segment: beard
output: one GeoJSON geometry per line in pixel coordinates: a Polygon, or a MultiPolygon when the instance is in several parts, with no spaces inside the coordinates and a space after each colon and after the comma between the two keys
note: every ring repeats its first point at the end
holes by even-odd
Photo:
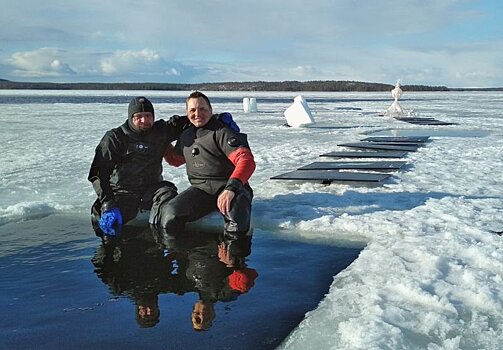
{"type": "Polygon", "coordinates": [[[151,129],[153,125],[153,123],[140,123],[136,128],[137,130],[142,132],[147,131],[151,129]]]}

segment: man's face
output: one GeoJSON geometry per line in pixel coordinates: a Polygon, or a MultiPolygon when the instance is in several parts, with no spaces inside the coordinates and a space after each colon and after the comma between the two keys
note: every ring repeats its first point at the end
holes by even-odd
{"type": "Polygon", "coordinates": [[[132,120],[133,123],[137,130],[141,131],[145,131],[149,129],[153,126],[154,121],[153,114],[150,112],[138,112],[133,115],[132,120]]]}
{"type": "Polygon", "coordinates": [[[211,108],[204,98],[198,97],[200,98],[192,98],[187,101],[187,107],[186,105],[188,119],[193,125],[197,127],[201,127],[207,124],[211,118],[212,114],[212,110],[211,108]]]}

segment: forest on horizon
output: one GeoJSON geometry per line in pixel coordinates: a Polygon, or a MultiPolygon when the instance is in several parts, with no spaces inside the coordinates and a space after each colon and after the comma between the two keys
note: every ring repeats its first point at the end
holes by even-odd
{"type": "MultiPolygon", "coordinates": [[[[98,83],[94,82],[80,83],[25,82],[18,82],[0,79],[0,89],[21,89],[44,90],[148,90],[171,91],[188,91],[192,90],[213,91],[311,91],[344,92],[370,92],[389,91],[394,88],[394,85],[388,84],[364,82],[352,81],[335,81],[331,80],[323,81],[285,81],[271,82],[265,81],[243,82],[188,83],[98,83]]],[[[404,91],[502,91],[503,88],[449,88],[445,86],[409,85],[400,85],[404,91]]]]}

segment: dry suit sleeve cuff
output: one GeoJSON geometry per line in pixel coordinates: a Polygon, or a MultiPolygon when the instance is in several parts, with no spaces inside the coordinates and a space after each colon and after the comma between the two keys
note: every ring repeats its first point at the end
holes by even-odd
{"type": "Polygon", "coordinates": [[[235,193],[240,192],[243,187],[243,185],[241,181],[237,179],[231,178],[227,181],[226,187],[225,185],[225,190],[227,190],[231,191],[235,193]]]}

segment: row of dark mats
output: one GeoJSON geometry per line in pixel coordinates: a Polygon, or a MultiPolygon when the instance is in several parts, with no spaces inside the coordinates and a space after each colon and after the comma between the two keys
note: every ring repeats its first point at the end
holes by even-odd
{"type": "Polygon", "coordinates": [[[399,159],[404,158],[410,152],[415,152],[418,148],[426,145],[430,140],[430,136],[405,136],[403,137],[369,137],[363,139],[359,142],[338,144],[338,146],[354,149],[350,151],[337,151],[319,155],[322,157],[336,159],[347,159],[339,161],[330,161],[314,162],[301,167],[296,170],[275,176],[269,179],[276,180],[319,181],[326,185],[335,182],[349,183],[353,182],[378,184],[391,177],[393,172],[397,172],[405,166],[407,162],[399,159]]]}
{"type": "Polygon", "coordinates": [[[405,122],[416,125],[456,125],[457,123],[441,121],[431,117],[395,117],[395,119],[400,121],[405,122]]]}
{"type": "MultiPolygon", "coordinates": [[[[442,121],[432,117],[428,117],[408,116],[397,116],[393,118],[399,121],[408,123],[416,125],[435,125],[439,126],[448,125],[457,125],[457,123],[451,122],[442,121]]],[[[386,115],[384,114],[379,114],[377,115],[383,117],[386,115]]]]}

